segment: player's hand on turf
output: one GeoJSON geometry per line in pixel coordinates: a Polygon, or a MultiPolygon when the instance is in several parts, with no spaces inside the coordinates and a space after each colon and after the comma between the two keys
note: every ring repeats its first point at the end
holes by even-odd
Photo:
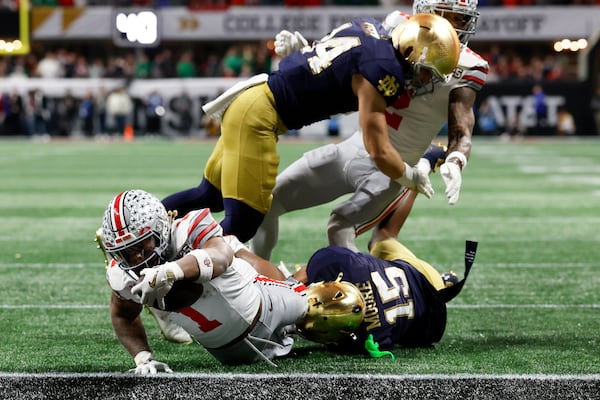
{"type": "Polygon", "coordinates": [[[131,292],[140,296],[142,304],[153,306],[157,303],[160,309],[165,309],[165,297],[171,289],[175,281],[180,280],[184,278],[184,274],[182,270],[176,262],[169,262],[152,268],[145,268],[140,272],[141,278],[136,285],[132,287],[131,292]]]}
{"type": "Polygon", "coordinates": [[[429,173],[419,169],[418,165],[414,167],[414,168],[405,163],[405,170],[404,175],[394,180],[403,186],[416,191],[423,194],[428,198],[431,198],[434,193],[435,193],[433,187],[429,178],[429,173]]]}
{"type": "Polygon", "coordinates": [[[445,162],[440,166],[440,173],[446,186],[446,190],[445,192],[448,198],[449,205],[454,205],[458,201],[462,184],[462,170],[466,165],[466,157],[461,152],[452,152],[447,157],[445,162]]]}
{"type": "Polygon", "coordinates": [[[295,51],[309,45],[307,41],[300,33],[296,31],[292,33],[286,30],[282,30],[275,36],[275,40],[274,45],[276,54],[282,57],[284,57],[295,51]]]}
{"type": "Polygon", "coordinates": [[[133,373],[138,374],[144,375],[149,374],[156,374],[160,372],[171,373],[173,372],[171,368],[165,363],[154,360],[150,351],[142,351],[135,356],[136,368],[128,370],[133,373]]]}

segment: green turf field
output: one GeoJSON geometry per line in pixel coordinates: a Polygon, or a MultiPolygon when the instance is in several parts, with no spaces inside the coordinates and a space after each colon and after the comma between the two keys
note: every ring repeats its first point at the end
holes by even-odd
{"type": "MultiPolygon", "coordinates": [[[[434,349],[395,349],[396,360],[334,355],[324,351],[322,347],[300,339],[294,356],[278,362],[277,372],[393,374],[600,374],[600,140],[544,141],[510,143],[476,140],[471,159],[463,177],[464,186],[457,206],[447,206],[441,179],[437,173],[431,178],[437,193],[432,199],[419,198],[399,238],[418,255],[440,269],[462,272],[465,239],[480,241],[476,263],[463,292],[449,305],[446,335],[434,349]]],[[[103,262],[93,240],[107,202],[119,191],[138,187],[162,196],[197,184],[214,142],[180,142],[141,140],[131,143],[63,142],[40,143],[7,140],[1,142],[0,175],[0,332],[0,372],[122,372],[133,366],[133,361],[113,335],[108,312],[109,289],[105,281],[103,262]]],[[[304,262],[313,251],[325,244],[325,227],[331,204],[282,217],[281,238],[273,258],[291,263],[304,262]]],[[[267,363],[240,367],[222,367],[199,346],[170,344],[162,339],[152,318],[144,315],[156,359],[167,362],[177,372],[271,373],[272,369],[267,363]]],[[[283,167],[319,142],[295,144],[283,139],[279,146],[283,167]]],[[[358,241],[364,247],[367,236],[358,241]]]]}

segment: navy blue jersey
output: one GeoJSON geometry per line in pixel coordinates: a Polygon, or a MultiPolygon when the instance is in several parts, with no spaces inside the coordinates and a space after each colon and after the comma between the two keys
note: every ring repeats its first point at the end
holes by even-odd
{"type": "Polygon", "coordinates": [[[444,333],[446,322],[446,306],[437,291],[421,273],[409,264],[401,260],[387,261],[368,254],[356,253],[343,247],[330,246],[314,253],[307,265],[307,273],[309,282],[331,281],[336,280],[339,274],[343,274],[341,280],[352,283],[358,287],[366,302],[366,315],[358,333],[361,345],[368,335],[372,334],[375,341],[379,343],[380,348],[388,348],[396,344],[407,346],[428,346],[440,340],[444,333]]]}
{"type": "Polygon", "coordinates": [[[359,73],[372,84],[384,98],[389,106],[401,93],[404,86],[403,67],[389,37],[380,22],[372,18],[359,18],[338,27],[310,48],[297,51],[282,59],[278,70],[271,73],[267,82],[274,96],[277,111],[287,128],[298,129],[309,124],[326,119],[336,114],[358,111],[358,100],[352,89],[352,76],[359,73]]]}

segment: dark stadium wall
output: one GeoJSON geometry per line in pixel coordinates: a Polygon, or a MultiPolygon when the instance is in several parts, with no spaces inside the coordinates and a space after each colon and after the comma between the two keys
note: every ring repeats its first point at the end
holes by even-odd
{"type": "MultiPolygon", "coordinates": [[[[542,135],[554,135],[556,131],[557,113],[559,106],[564,106],[574,117],[577,129],[577,135],[595,135],[595,127],[590,108],[591,95],[588,82],[542,82],[541,85],[545,94],[545,102],[548,109],[547,124],[543,126],[537,121],[533,104],[532,90],[534,82],[509,82],[501,82],[487,83],[478,94],[475,106],[476,114],[482,102],[486,100],[490,104],[496,120],[501,128],[506,131],[510,130],[509,122],[517,116],[524,134],[537,136],[542,135]]],[[[475,133],[482,134],[479,129],[475,133]]]]}

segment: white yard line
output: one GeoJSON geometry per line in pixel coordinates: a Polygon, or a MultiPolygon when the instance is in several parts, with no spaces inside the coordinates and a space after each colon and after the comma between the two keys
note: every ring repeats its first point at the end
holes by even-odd
{"type": "MultiPolygon", "coordinates": [[[[350,376],[361,379],[377,378],[395,380],[435,380],[458,379],[505,379],[512,380],[516,379],[533,380],[570,380],[595,381],[600,379],[600,374],[567,374],[563,375],[555,374],[455,374],[451,375],[441,374],[407,374],[403,375],[391,374],[348,374],[308,373],[271,373],[267,374],[261,373],[254,374],[242,373],[175,373],[171,374],[160,374],[144,377],[148,379],[155,377],[212,379],[217,378],[232,380],[242,379],[247,380],[267,380],[276,378],[285,379],[293,379],[297,378],[323,380],[337,379],[350,376]]],[[[0,372],[0,378],[36,377],[41,378],[83,378],[88,377],[92,378],[103,377],[109,378],[130,377],[132,373],[10,373],[0,372]]]]}
{"type": "MultiPolygon", "coordinates": [[[[589,309],[587,308],[594,309],[600,308],[600,304],[461,304],[448,304],[448,308],[465,309],[533,309],[537,308],[552,309],[589,309]]],[[[98,305],[68,304],[55,304],[51,305],[45,304],[26,304],[20,305],[0,304],[0,309],[7,310],[40,309],[80,309],[84,310],[99,309],[103,309],[108,308],[108,303],[106,304],[98,305]]]]}

